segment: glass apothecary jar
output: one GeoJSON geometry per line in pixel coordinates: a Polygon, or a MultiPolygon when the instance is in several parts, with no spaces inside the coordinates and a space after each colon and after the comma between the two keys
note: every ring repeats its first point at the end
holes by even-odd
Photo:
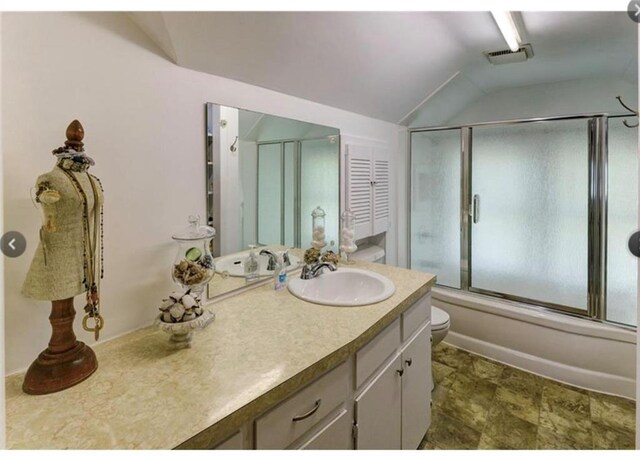
{"type": "Polygon", "coordinates": [[[172,269],[173,280],[181,286],[185,291],[190,290],[198,296],[203,293],[205,285],[214,277],[215,269],[213,258],[210,249],[211,240],[215,237],[215,229],[208,226],[200,225],[200,217],[191,215],[188,219],[189,226],[184,230],[171,236],[178,243],[178,251],[172,269]]]}
{"type": "Polygon", "coordinates": [[[354,213],[347,209],[341,215],[341,222],[340,250],[344,258],[347,263],[353,263],[350,259],[350,254],[354,253],[357,250],[357,246],[355,242],[355,225],[356,219],[354,213]]]}
{"type": "Polygon", "coordinates": [[[312,211],[312,247],[321,250],[326,246],[325,222],[326,214],[324,210],[319,206],[312,211]]]}

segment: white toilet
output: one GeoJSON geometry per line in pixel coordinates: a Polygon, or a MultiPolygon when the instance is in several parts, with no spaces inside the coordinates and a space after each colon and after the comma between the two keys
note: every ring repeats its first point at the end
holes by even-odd
{"type": "Polygon", "coordinates": [[[439,344],[446,336],[450,327],[450,317],[448,313],[438,307],[432,306],[431,311],[431,320],[432,328],[431,326],[432,338],[432,348],[439,344]]]}
{"type": "MultiPolygon", "coordinates": [[[[450,325],[450,317],[448,313],[438,307],[432,306],[431,309],[431,320],[432,327],[431,329],[432,335],[431,350],[444,339],[448,333],[450,325]]],[[[432,385],[431,390],[433,391],[436,385],[435,378],[432,370],[432,385]]]]}

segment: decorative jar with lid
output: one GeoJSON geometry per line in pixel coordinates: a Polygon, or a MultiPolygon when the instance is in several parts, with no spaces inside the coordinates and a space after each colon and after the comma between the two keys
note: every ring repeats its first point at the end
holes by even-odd
{"type": "Polygon", "coordinates": [[[193,294],[200,296],[208,282],[213,278],[215,271],[214,261],[210,249],[210,244],[216,233],[214,228],[208,226],[200,225],[200,216],[194,215],[188,217],[189,226],[184,230],[171,236],[178,244],[178,251],[172,269],[172,276],[174,281],[182,286],[185,291],[190,290],[193,294]]]}
{"type": "Polygon", "coordinates": [[[318,250],[322,250],[326,246],[325,221],[326,214],[324,210],[319,206],[312,211],[312,247],[318,250]]]}

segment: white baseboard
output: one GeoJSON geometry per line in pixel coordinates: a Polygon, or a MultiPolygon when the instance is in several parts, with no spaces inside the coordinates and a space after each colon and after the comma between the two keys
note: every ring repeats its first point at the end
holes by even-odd
{"type": "Polygon", "coordinates": [[[502,363],[520,369],[548,378],[582,388],[623,397],[635,400],[635,380],[628,378],[580,368],[555,362],[547,359],[542,358],[450,331],[443,342],[448,344],[502,363]]]}

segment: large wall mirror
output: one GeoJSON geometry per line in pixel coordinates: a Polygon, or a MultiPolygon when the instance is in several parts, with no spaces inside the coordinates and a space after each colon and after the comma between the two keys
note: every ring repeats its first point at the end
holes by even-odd
{"type": "MultiPolygon", "coordinates": [[[[274,252],[297,248],[306,249],[311,245],[312,229],[311,213],[319,205],[326,213],[326,241],[329,246],[338,244],[340,204],[340,131],[336,128],[210,103],[206,104],[207,221],[218,232],[212,246],[216,267],[216,275],[209,285],[209,299],[249,285],[245,277],[244,262],[248,258],[251,246],[255,246],[259,264],[259,280],[269,279],[273,273],[268,269],[268,254],[258,255],[264,249],[274,252]]],[[[290,252],[291,271],[298,267],[299,256],[290,252]]]]}

